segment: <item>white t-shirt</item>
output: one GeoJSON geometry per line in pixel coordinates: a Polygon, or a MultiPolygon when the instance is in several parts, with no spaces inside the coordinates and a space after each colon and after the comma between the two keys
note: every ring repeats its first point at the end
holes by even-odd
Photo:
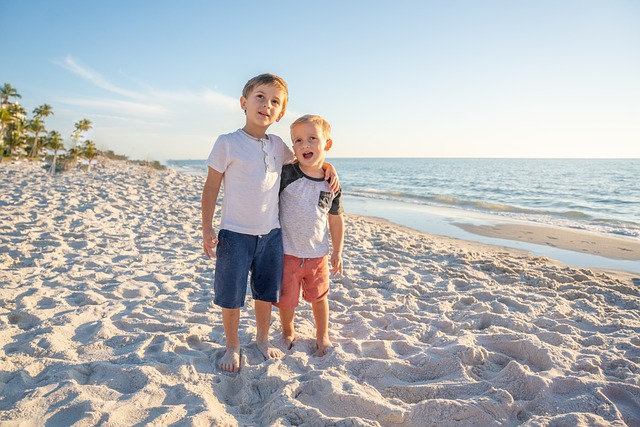
{"type": "Polygon", "coordinates": [[[255,235],[263,235],[280,226],[278,214],[279,210],[278,195],[283,164],[291,162],[294,157],[293,153],[280,137],[270,134],[261,140],[251,137],[240,129],[235,132],[219,136],[214,145],[208,159],[207,164],[217,171],[224,174],[222,184],[224,191],[222,205],[220,228],[244,234],[255,235]]]}

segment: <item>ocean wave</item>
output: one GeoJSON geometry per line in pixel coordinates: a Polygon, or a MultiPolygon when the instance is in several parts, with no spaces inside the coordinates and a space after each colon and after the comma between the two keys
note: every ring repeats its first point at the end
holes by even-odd
{"type": "Polygon", "coordinates": [[[171,160],[167,162],[167,166],[171,168],[180,173],[183,173],[191,175],[207,175],[207,165],[205,161],[179,161],[171,160]]]}
{"type": "Polygon", "coordinates": [[[473,208],[477,210],[489,212],[507,212],[523,214],[547,214],[550,212],[501,203],[462,199],[447,195],[430,195],[426,196],[398,191],[394,191],[366,188],[357,188],[349,191],[345,190],[344,193],[350,195],[360,197],[366,197],[376,199],[392,200],[396,201],[459,208],[473,208]]]}
{"type": "Polygon", "coordinates": [[[356,197],[399,202],[404,203],[465,210],[506,217],[514,219],[562,227],[581,229],[589,231],[635,238],[640,237],[640,225],[630,221],[623,221],[611,219],[595,218],[590,214],[576,210],[555,210],[527,208],[501,203],[472,200],[466,200],[447,195],[422,196],[398,191],[387,191],[379,189],[363,188],[342,191],[346,195],[356,197]]]}
{"type": "Polygon", "coordinates": [[[592,216],[580,211],[570,210],[572,211],[557,212],[556,214],[570,219],[589,220],[593,219],[592,216]]]}

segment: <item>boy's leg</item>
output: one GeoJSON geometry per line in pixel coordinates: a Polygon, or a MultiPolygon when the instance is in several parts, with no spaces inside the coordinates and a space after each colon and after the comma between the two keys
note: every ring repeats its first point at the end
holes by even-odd
{"type": "Polygon", "coordinates": [[[273,230],[266,235],[259,236],[255,252],[253,257],[251,281],[251,286],[253,295],[257,329],[256,336],[257,346],[266,359],[283,357],[284,353],[270,344],[269,337],[272,304],[280,299],[283,270],[283,262],[284,256],[281,230],[278,228],[273,230]]]}
{"type": "Polygon", "coordinates": [[[332,345],[328,334],[329,312],[328,301],[327,297],[329,290],[329,284],[330,280],[328,258],[326,255],[325,257],[311,259],[306,262],[307,274],[304,281],[303,290],[303,296],[307,301],[311,302],[314,318],[316,325],[316,341],[318,350],[317,352],[318,356],[324,356],[332,345]]]}
{"type": "Polygon", "coordinates": [[[282,326],[282,338],[287,349],[291,349],[293,345],[295,338],[294,322],[295,308],[291,309],[283,308],[279,308],[280,319],[282,326]]]}
{"type": "Polygon", "coordinates": [[[328,332],[329,310],[327,297],[322,299],[323,300],[313,303],[312,302],[312,307],[314,318],[316,325],[316,340],[318,349],[317,356],[324,356],[332,345],[332,344],[329,338],[328,332]]]}
{"type": "Polygon", "coordinates": [[[214,286],[214,303],[222,308],[222,317],[226,343],[226,351],[219,364],[220,369],[231,372],[239,372],[241,365],[239,331],[240,308],[244,305],[248,272],[250,263],[249,252],[253,252],[255,244],[255,237],[243,235],[223,229],[218,234],[219,244],[218,242],[214,286]]]}
{"type": "Polygon", "coordinates": [[[276,347],[271,346],[269,339],[269,332],[271,316],[271,309],[273,303],[259,300],[255,300],[255,311],[257,331],[256,336],[256,341],[258,348],[264,356],[267,359],[284,357],[284,353],[276,347]]]}
{"type": "Polygon", "coordinates": [[[241,361],[240,354],[239,327],[240,309],[230,309],[222,308],[222,317],[226,342],[226,350],[224,355],[221,359],[219,365],[222,370],[233,372],[239,372],[241,361]]]}
{"type": "Polygon", "coordinates": [[[282,294],[279,302],[274,304],[279,310],[282,329],[282,337],[286,349],[291,349],[295,338],[294,321],[295,309],[299,302],[302,279],[302,271],[301,264],[303,264],[303,259],[289,255],[285,255],[284,260],[282,284],[282,294]]]}

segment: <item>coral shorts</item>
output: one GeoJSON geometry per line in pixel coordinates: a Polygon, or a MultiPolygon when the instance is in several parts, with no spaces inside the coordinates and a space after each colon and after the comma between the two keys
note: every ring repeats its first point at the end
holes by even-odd
{"type": "Polygon", "coordinates": [[[326,297],[329,291],[330,275],[328,261],[328,256],[317,258],[300,258],[289,255],[284,255],[284,271],[282,283],[282,294],[279,302],[274,305],[280,308],[292,309],[298,306],[301,289],[302,291],[302,296],[307,302],[314,303],[320,301],[326,297]]]}

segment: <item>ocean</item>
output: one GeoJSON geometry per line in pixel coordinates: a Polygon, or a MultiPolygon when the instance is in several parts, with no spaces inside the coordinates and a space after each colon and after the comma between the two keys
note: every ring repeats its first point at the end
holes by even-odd
{"type": "MultiPolygon", "coordinates": [[[[438,221],[442,216],[454,218],[481,215],[582,230],[634,239],[640,239],[640,159],[478,159],[456,158],[328,158],[338,171],[343,192],[346,212],[379,217],[427,232],[469,239],[470,235],[451,225],[451,221],[438,221]]],[[[205,160],[175,160],[167,162],[169,166],[182,172],[206,175],[206,164],[205,160]]],[[[563,253],[549,253],[549,248],[538,248],[538,253],[569,263],[581,264],[574,259],[563,259],[563,253]]],[[[505,243],[478,238],[473,240],[491,243],[505,243]]],[[[593,258],[582,264],[593,265],[593,258]]],[[[533,250],[523,244],[519,244],[524,249],[533,250]]]]}
{"type": "MultiPolygon", "coordinates": [[[[478,212],[570,228],[583,229],[606,234],[640,238],[640,160],[524,159],[350,158],[328,159],[337,169],[345,196],[367,199],[391,200],[407,204],[443,207],[478,212]]],[[[206,175],[206,162],[202,160],[171,160],[167,165],[180,171],[206,175]]]]}

